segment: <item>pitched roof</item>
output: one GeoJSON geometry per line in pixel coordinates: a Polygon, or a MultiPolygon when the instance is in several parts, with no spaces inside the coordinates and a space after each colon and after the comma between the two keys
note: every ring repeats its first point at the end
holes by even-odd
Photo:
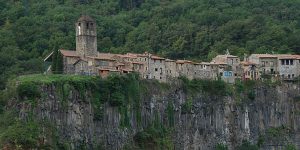
{"type": "Polygon", "coordinates": [[[158,56],[152,55],[151,58],[157,60],[164,60],[166,59],[158,56]]]}
{"type": "Polygon", "coordinates": [[[244,65],[258,65],[256,63],[248,61],[242,61],[241,64],[244,65]]]}
{"type": "Polygon", "coordinates": [[[125,64],[118,62],[114,65],[119,66],[125,66],[125,64]]]}
{"type": "Polygon", "coordinates": [[[116,56],[124,58],[137,58],[137,56],[135,55],[127,54],[123,55],[121,54],[117,54],[116,56]]]}
{"type": "Polygon", "coordinates": [[[207,62],[202,62],[199,64],[207,65],[211,65],[213,63],[207,62]]]}
{"type": "Polygon", "coordinates": [[[167,62],[175,62],[175,60],[167,59],[164,60],[167,62]]]}
{"type": "Polygon", "coordinates": [[[216,57],[229,58],[237,58],[239,56],[229,55],[217,55],[216,57]]]}
{"type": "Polygon", "coordinates": [[[192,61],[186,60],[176,60],[176,63],[182,64],[185,63],[194,63],[192,61]]]}
{"type": "Polygon", "coordinates": [[[98,53],[98,56],[96,57],[87,56],[87,58],[90,58],[99,60],[103,60],[116,61],[116,59],[112,58],[116,55],[115,54],[107,53],[98,53]]]}
{"type": "Polygon", "coordinates": [[[63,56],[70,57],[79,57],[76,53],[76,51],[68,50],[63,50],[61,49],[60,51],[63,56]]]}
{"type": "Polygon", "coordinates": [[[300,59],[300,55],[296,55],[286,54],[277,54],[278,59],[300,59]]]}
{"type": "Polygon", "coordinates": [[[132,72],[134,70],[125,68],[120,70],[125,71],[132,72]]]}
{"type": "Polygon", "coordinates": [[[260,58],[277,58],[277,56],[276,55],[268,54],[251,54],[251,56],[254,56],[260,58]]]}

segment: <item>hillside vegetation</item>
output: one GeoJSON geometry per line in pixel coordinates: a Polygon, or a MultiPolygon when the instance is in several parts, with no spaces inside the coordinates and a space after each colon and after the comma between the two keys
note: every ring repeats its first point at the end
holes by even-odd
{"type": "Polygon", "coordinates": [[[224,53],[227,48],[231,53],[242,57],[244,53],[300,53],[300,0],[294,0],[221,0],[42,0],[0,0],[0,89],[4,88],[7,78],[14,75],[40,72],[44,69],[42,58],[52,51],[60,48],[69,49],[75,49],[75,37],[74,24],[81,14],[91,15],[97,21],[98,44],[98,50],[102,52],[122,53],[129,52],[142,52],[147,51],[175,59],[181,58],[199,60],[209,60],[218,53],[224,53]]]}

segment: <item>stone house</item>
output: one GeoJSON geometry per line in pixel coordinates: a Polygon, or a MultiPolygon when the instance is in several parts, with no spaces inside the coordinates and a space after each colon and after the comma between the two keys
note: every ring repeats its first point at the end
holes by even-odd
{"type": "Polygon", "coordinates": [[[193,79],[194,75],[194,63],[192,61],[186,60],[178,60],[174,63],[176,63],[176,69],[179,77],[180,76],[184,76],[188,78],[189,79],[193,79]]]}
{"type": "Polygon", "coordinates": [[[249,61],[253,63],[258,64],[258,68],[260,75],[272,75],[276,76],[276,74],[278,74],[278,67],[277,57],[276,55],[266,54],[253,54],[248,57],[249,61]]]}
{"type": "Polygon", "coordinates": [[[215,79],[217,76],[217,65],[212,63],[206,62],[203,62],[199,63],[194,63],[194,77],[192,78],[201,79],[215,79]]]}
{"type": "Polygon", "coordinates": [[[235,79],[240,78],[242,73],[242,70],[240,64],[240,60],[238,56],[231,55],[228,53],[225,55],[218,55],[210,62],[217,65],[218,65],[218,76],[223,80],[229,83],[234,83],[235,79]]]}
{"type": "Polygon", "coordinates": [[[227,68],[228,72],[229,70],[233,72],[235,74],[233,74],[237,79],[240,76],[241,72],[240,64],[240,60],[238,56],[230,55],[231,54],[228,54],[224,55],[218,55],[214,58],[213,58],[212,62],[216,64],[223,64],[221,65],[226,64],[228,66],[227,68]]]}
{"type": "Polygon", "coordinates": [[[242,80],[258,80],[260,77],[259,71],[257,66],[258,65],[254,63],[249,61],[242,61],[241,64],[241,66],[243,70],[242,80]]]}
{"type": "Polygon", "coordinates": [[[299,72],[300,68],[300,55],[277,55],[278,61],[278,69],[279,75],[282,79],[287,80],[291,80],[299,76],[300,74],[299,72]]]}
{"type": "MultiPolygon", "coordinates": [[[[66,74],[75,74],[75,65],[74,67],[75,62],[79,60],[80,58],[76,53],[76,51],[64,50],[60,50],[58,51],[62,54],[63,64],[63,73],[66,74]]],[[[51,54],[53,54],[52,52],[51,54]]]]}
{"type": "Polygon", "coordinates": [[[147,75],[148,73],[148,78],[151,79],[156,79],[162,82],[166,82],[166,71],[165,58],[160,57],[153,55],[151,55],[149,60],[148,58],[148,62],[149,61],[147,65],[148,66],[147,75]]]}
{"type": "Polygon", "coordinates": [[[176,70],[176,65],[175,60],[167,59],[165,60],[166,70],[166,75],[167,79],[171,78],[178,77],[178,74],[176,70]]]}

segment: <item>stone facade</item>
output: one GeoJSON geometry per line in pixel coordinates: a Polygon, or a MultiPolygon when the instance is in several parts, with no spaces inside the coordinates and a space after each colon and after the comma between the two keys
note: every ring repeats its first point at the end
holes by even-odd
{"type": "Polygon", "coordinates": [[[282,79],[289,80],[293,79],[299,76],[300,66],[300,57],[297,55],[278,55],[278,69],[279,75],[282,79]]]}
{"type": "Polygon", "coordinates": [[[76,31],[76,54],[81,57],[90,56],[97,56],[97,40],[96,23],[91,17],[87,16],[81,16],[75,25],[76,31]]]}
{"type": "Polygon", "coordinates": [[[265,75],[263,74],[270,75],[274,75],[278,73],[277,60],[278,59],[276,55],[266,54],[253,54],[249,56],[249,61],[254,63],[258,64],[258,67],[260,74],[265,75]]]}

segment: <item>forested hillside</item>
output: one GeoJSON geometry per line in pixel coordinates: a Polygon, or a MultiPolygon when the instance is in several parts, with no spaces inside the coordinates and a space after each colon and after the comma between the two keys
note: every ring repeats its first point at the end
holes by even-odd
{"type": "Polygon", "coordinates": [[[75,37],[74,24],[81,14],[91,15],[97,21],[98,43],[98,50],[102,52],[122,53],[129,52],[150,52],[174,59],[180,58],[200,60],[207,60],[219,53],[224,53],[227,48],[233,54],[241,56],[245,53],[300,53],[300,0],[294,0],[42,0],[0,0],[0,89],[3,89],[7,78],[19,74],[40,72],[44,69],[42,58],[52,51],[60,48],[69,49],[75,49],[75,37]]]}

